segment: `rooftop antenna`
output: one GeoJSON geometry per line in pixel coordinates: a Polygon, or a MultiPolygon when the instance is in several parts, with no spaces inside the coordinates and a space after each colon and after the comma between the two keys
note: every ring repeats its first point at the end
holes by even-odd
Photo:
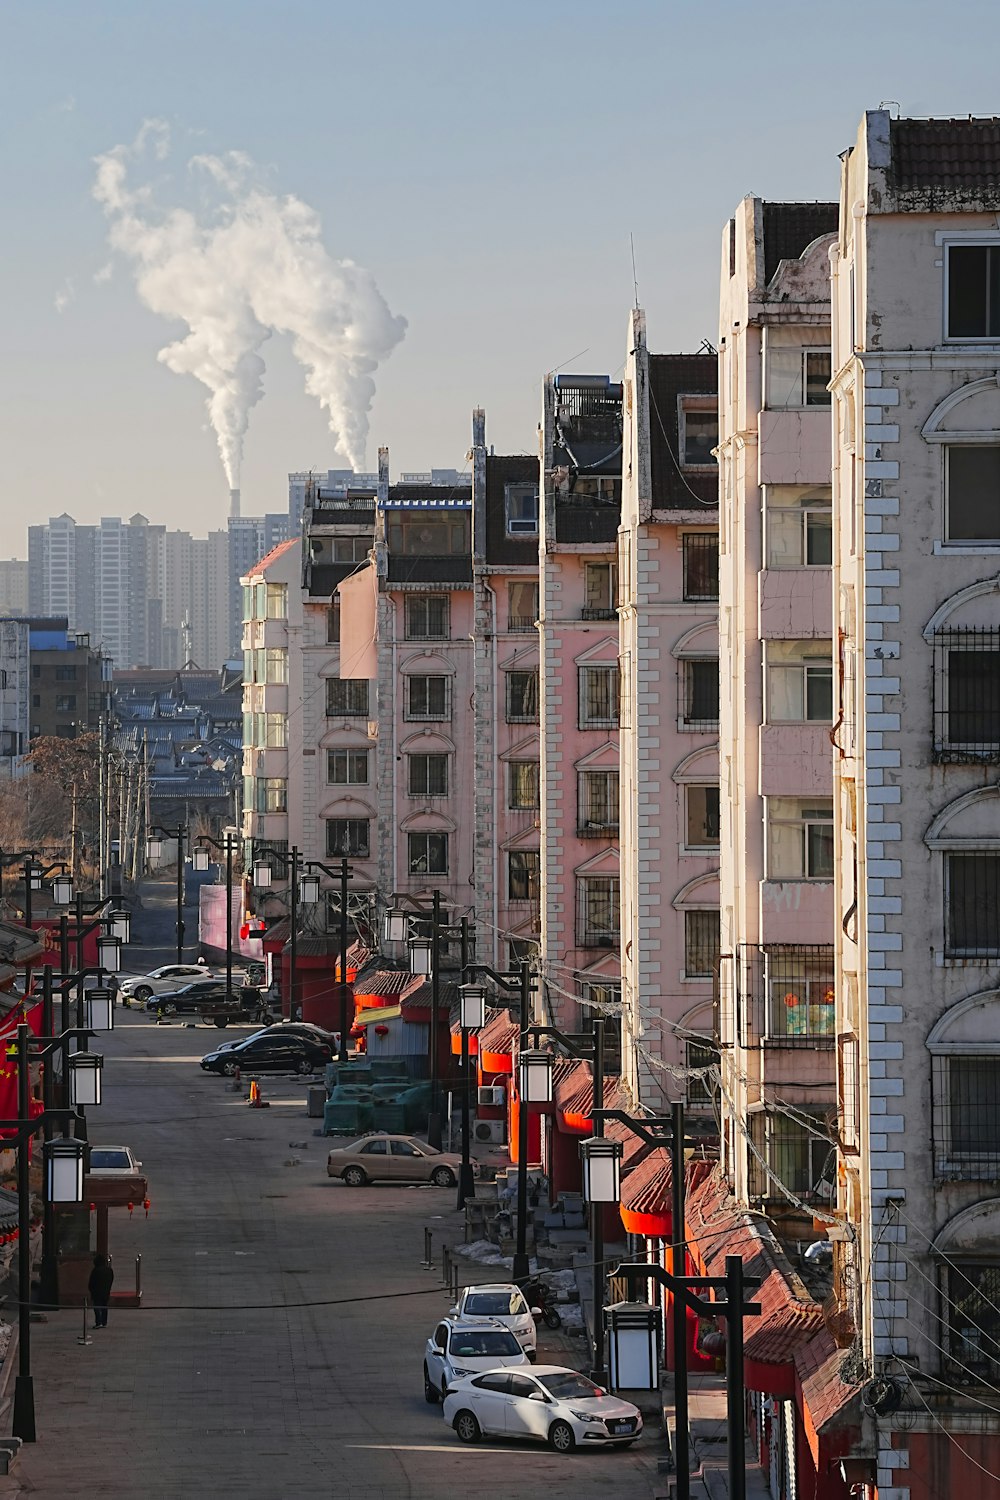
{"type": "Polygon", "coordinates": [[[885,110],[889,112],[891,118],[899,119],[901,106],[898,101],[886,100],[882,100],[879,106],[880,110],[885,110]]]}
{"type": "Polygon", "coordinates": [[[634,295],[634,306],[637,311],[639,304],[637,282],[634,246],[634,240],[632,232],[630,230],[630,245],[632,266],[634,295]]]}

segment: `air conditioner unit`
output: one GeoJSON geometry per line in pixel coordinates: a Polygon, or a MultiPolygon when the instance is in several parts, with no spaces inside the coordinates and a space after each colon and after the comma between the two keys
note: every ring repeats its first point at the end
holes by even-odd
{"type": "Polygon", "coordinates": [[[503,1107],[505,1103],[505,1088],[501,1085],[479,1086],[477,1097],[479,1106],[503,1107]]]}
{"type": "Polygon", "coordinates": [[[500,1119],[495,1121],[477,1121],[474,1128],[474,1138],[477,1143],[486,1144],[503,1145],[506,1141],[506,1123],[500,1119]]]}

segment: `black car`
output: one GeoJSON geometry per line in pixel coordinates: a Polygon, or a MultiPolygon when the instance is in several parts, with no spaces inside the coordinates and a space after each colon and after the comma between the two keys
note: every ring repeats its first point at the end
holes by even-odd
{"type": "Polygon", "coordinates": [[[284,1035],[297,1035],[320,1044],[329,1044],[332,1054],[339,1050],[339,1034],[327,1031],[313,1023],[287,1021],[283,1020],[261,1029],[248,1036],[237,1036],[232,1041],[223,1043],[207,1055],[213,1057],[219,1052],[227,1052],[243,1045],[248,1041],[273,1033],[284,1035]]]}
{"type": "Polygon", "coordinates": [[[333,1050],[331,1044],[292,1033],[284,1026],[254,1036],[236,1046],[207,1054],[201,1061],[203,1070],[231,1074],[238,1068],[249,1072],[293,1072],[305,1075],[322,1069],[332,1060],[333,1050]]]}
{"type": "Polygon", "coordinates": [[[147,1012],[164,1015],[200,1013],[203,1003],[225,1000],[229,994],[224,982],[215,978],[194,981],[176,990],[151,996],[145,1003],[147,1012]]]}

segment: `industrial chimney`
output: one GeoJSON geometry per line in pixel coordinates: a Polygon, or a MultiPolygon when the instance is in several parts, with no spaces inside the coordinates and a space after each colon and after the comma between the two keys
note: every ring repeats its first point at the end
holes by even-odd
{"type": "Polygon", "coordinates": [[[230,518],[239,518],[241,513],[240,502],[240,492],[239,488],[230,489],[230,518]]]}

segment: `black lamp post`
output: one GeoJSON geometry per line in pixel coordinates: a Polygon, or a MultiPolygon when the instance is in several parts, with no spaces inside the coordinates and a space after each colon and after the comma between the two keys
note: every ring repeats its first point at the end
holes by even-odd
{"type": "MultiPolygon", "coordinates": [[[[309,860],[304,867],[309,872],[319,871],[339,883],[339,1024],[340,1037],[338,1059],[341,1064],[348,1062],[349,1023],[348,1014],[350,996],[347,975],[347,956],[349,944],[349,880],[354,871],[347,857],[343,857],[335,868],[317,860],[309,860]]],[[[306,873],[300,883],[300,898],[304,904],[316,904],[320,898],[319,877],[314,873],[306,873]]]]}
{"type": "Polygon", "coordinates": [[[461,1211],[467,1201],[475,1196],[475,1182],[471,1160],[470,1121],[470,1063],[469,1040],[470,1032],[481,1030],[485,1023],[486,999],[485,987],[479,984],[462,984],[460,994],[461,1053],[462,1075],[461,1107],[462,1117],[462,1154],[456,1207],[461,1211]]]}
{"type": "Polygon", "coordinates": [[[288,1010],[291,1021],[297,1019],[296,1006],[296,993],[298,945],[298,903],[299,871],[301,856],[298,846],[293,846],[287,854],[281,851],[268,850],[266,854],[253,860],[253,881],[257,890],[270,888],[272,880],[271,862],[275,860],[290,877],[289,896],[290,952],[290,968],[288,1010]]]}
{"type": "Polygon", "coordinates": [[[180,965],[183,961],[183,953],[185,926],[184,919],[184,843],[188,831],[186,825],[180,824],[171,830],[157,825],[151,825],[147,831],[146,853],[148,860],[156,859],[162,851],[161,837],[175,838],[177,843],[176,914],[176,962],[180,965]]]}
{"type": "Polygon", "coordinates": [[[238,838],[236,829],[225,829],[222,843],[207,835],[202,835],[198,845],[192,849],[192,868],[199,873],[206,873],[210,862],[208,845],[225,853],[226,867],[226,987],[227,995],[231,993],[233,981],[232,944],[233,918],[233,860],[238,838]]]}

